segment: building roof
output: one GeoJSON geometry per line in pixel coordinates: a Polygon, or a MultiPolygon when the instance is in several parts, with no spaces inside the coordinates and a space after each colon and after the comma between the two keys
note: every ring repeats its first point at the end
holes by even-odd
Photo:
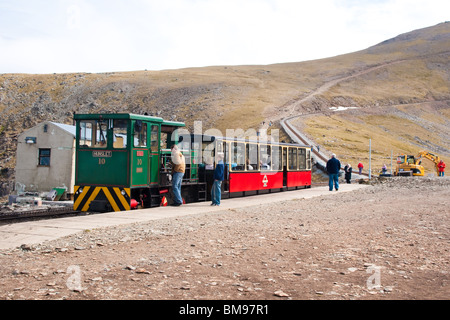
{"type": "Polygon", "coordinates": [[[52,122],[48,122],[54,125],[71,134],[75,137],[76,137],[76,126],[69,125],[58,123],[52,122]]]}

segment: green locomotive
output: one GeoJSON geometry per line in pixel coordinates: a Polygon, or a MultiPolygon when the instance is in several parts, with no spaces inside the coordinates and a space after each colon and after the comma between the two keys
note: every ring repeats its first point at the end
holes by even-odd
{"type": "MultiPolygon", "coordinates": [[[[170,148],[174,143],[178,144],[181,130],[186,126],[180,122],[166,121],[161,118],[127,113],[128,114],[74,114],[77,129],[76,142],[76,152],[74,210],[79,211],[107,212],[114,211],[125,211],[139,207],[146,208],[170,204],[172,196],[171,188],[170,157],[171,153],[170,148]]],[[[200,181],[198,166],[200,162],[198,150],[192,149],[190,144],[186,144],[185,148],[181,148],[186,160],[186,172],[183,180],[182,195],[187,202],[200,201],[206,200],[206,184],[200,181]]]]}

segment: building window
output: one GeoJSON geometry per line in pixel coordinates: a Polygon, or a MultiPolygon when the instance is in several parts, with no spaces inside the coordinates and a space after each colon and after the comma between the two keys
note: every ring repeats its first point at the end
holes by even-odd
{"type": "Polygon", "coordinates": [[[50,163],[51,149],[39,149],[39,166],[50,166],[50,163]]]}

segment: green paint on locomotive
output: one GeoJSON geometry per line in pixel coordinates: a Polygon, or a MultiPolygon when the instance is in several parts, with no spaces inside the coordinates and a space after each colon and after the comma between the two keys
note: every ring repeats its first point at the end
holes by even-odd
{"type": "MultiPolygon", "coordinates": [[[[119,190],[132,190],[147,190],[153,187],[160,187],[160,162],[162,150],[169,148],[179,138],[177,129],[185,127],[185,123],[165,121],[161,118],[131,114],[74,114],[77,129],[76,146],[76,161],[75,184],[78,191],[74,197],[84,198],[83,189],[86,193],[89,188],[82,188],[89,185],[91,191],[96,187],[120,188],[119,190]]],[[[84,207],[78,208],[74,204],[75,210],[87,211],[91,201],[103,201],[110,209],[123,208],[118,204],[124,200],[114,196],[115,192],[104,192],[104,188],[89,197],[87,204],[76,199],[74,203],[84,207]]],[[[124,201],[130,201],[129,197],[124,201]]]]}

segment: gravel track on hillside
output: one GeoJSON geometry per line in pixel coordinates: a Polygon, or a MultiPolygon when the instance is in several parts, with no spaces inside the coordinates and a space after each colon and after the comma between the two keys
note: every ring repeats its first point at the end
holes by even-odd
{"type": "Polygon", "coordinates": [[[206,299],[243,300],[268,299],[272,300],[325,299],[448,299],[450,295],[449,255],[450,233],[450,178],[395,178],[374,183],[372,187],[362,189],[352,193],[340,193],[335,191],[329,195],[310,199],[296,200],[221,212],[156,221],[144,224],[93,230],[37,246],[0,252],[0,299],[206,299]]]}

